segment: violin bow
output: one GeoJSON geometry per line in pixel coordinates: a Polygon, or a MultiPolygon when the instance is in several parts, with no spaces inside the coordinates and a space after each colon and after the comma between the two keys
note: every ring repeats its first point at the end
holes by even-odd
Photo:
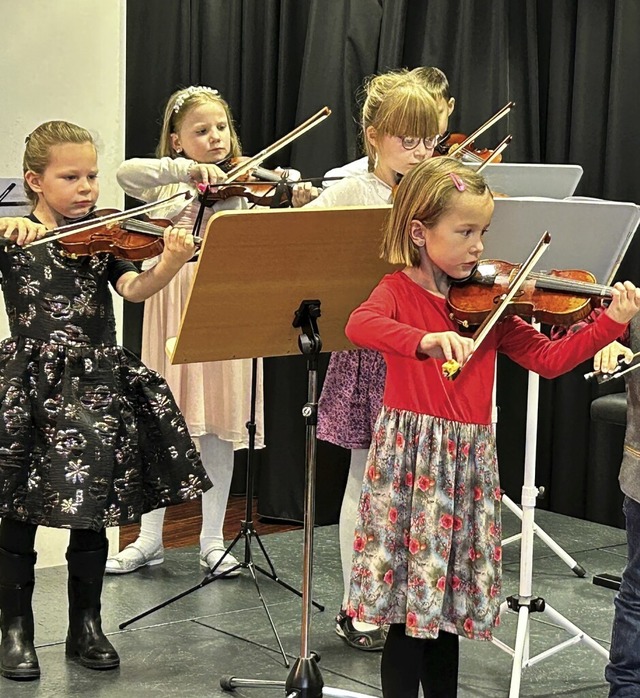
{"type": "Polygon", "coordinates": [[[451,157],[457,157],[456,153],[460,152],[461,157],[464,153],[464,149],[469,145],[479,136],[509,113],[511,109],[515,107],[515,101],[509,101],[506,105],[491,117],[475,131],[471,134],[461,143],[458,146],[451,155],[451,157]]]}
{"type": "Polygon", "coordinates": [[[164,199],[154,202],[149,203],[124,211],[119,211],[96,218],[91,219],[87,219],[59,227],[47,232],[45,236],[24,246],[24,249],[38,245],[58,240],[73,234],[86,231],[104,224],[117,223],[147,212],[159,207],[172,200],[179,198],[184,198],[189,199],[193,195],[188,191],[174,194],[164,199]]]}
{"type": "Polygon", "coordinates": [[[550,235],[546,230],[525,262],[519,269],[509,286],[509,290],[504,294],[473,335],[474,346],[472,352],[463,364],[453,359],[444,362],[442,369],[443,376],[450,380],[454,380],[486,337],[503,315],[508,305],[527,279],[530,273],[550,243],[550,235]]]}
{"type": "Polygon", "coordinates": [[[246,161],[238,165],[227,173],[227,178],[220,185],[231,183],[254,168],[259,165],[266,159],[277,152],[320,123],[331,114],[331,109],[326,106],[295,128],[290,132],[246,161]]]}
{"type": "Polygon", "coordinates": [[[480,165],[476,170],[476,173],[480,173],[487,165],[496,160],[499,155],[505,150],[512,141],[512,135],[507,135],[496,147],[493,151],[480,165]]]}

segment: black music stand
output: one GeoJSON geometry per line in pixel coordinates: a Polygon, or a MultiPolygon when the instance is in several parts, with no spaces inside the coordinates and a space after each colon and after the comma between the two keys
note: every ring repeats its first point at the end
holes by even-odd
{"type": "Polygon", "coordinates": [[[306,466],[301,651],[286,681],[264,681],[226,676],[221,679],[221,687],[229,691],[240,686],[284,688],[288,697],[317,698],[321,696],[349,696],[353,698],[371,698],[364,694],[325,687],[317,664],[318,658],[309,648],[315,503],[315,480],[317,393],[317,357],[320,350],[334,351],[352,348],[344,333],[344,325],[351,310],[364,300],[383,275],[394,268],[377,258],[381,224],[388,207],[362,208],[219,212],[211,218],[177,340],[172,348],[172,362],[183,363],[264,356],[280,356],[303,352],[308,358],[308,399],[302,410],[306,426],[306,466]],[[318,321],[322,307],[323,336],[321,340],[318,321]]]}

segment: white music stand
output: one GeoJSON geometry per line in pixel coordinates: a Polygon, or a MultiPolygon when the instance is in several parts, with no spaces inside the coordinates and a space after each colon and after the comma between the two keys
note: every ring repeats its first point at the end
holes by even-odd
{"type": "Polygon", "coordinates": [[[572,196],[583,174],[583,169],[580,165],[561,164],[503,163],[492,163],[483,168],[482,174],[492,190],[513,197],[528,197],[532,196],[559,199],[572,196]]]}
{"type": "MultiPolygon", "coordinates": [[[[541,229],[551,232],[551,244],[536,270],[567,269],[589,269],[600,283],[611,284],[640,220],[640,210],[635,204],[594,200],[581,201],[497,199],[495,210],[483,257],[510,260],[524,259],[539,237],[541,229]]],[[[539,490],[535,485],[539,376],[530,371],[528,384],[524,481],[522,489],[520,574],[518,594],[507,598],[501,605],[501,612],[511,610],[519,614],[514,648],[494,638],[493,643],[513,657],[509,698],[519,697],[522,670],[539,662],[570,646],[582,642],[606,659],[609,653],[592,638],[539,597],[533,595],[532,586],[534,533],[541,535],[535,524],[534,513],[539,490]],[[566,630],[571,637],[531,658],[529,641],[530,615],[533,611],[546,614],[552,623],[566,630]]],[[[562,551],[562,558],[569,557],[557,544],[553,543],[554,552],[562,551]]],[[[503,496],[503,501],[513,510],[518,507],[503,496]]],[[[544,542],[548,544],[551,540],[545,533],[544,542]]]]}

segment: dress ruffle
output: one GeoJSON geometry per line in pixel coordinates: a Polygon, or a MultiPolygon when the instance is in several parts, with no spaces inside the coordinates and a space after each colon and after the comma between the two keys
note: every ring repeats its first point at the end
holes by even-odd
{"type": "Polygon", "coordinates": [[[40,339],[18,337],[4,340],[0,346],[0,515],[31,523],[55,527],[100,529],[104,526],[120,525],[135,522],[148,510],[194,499],[211,486],[205,474],[183,418],[164,379],[125,349],[114,345],[80,345],[48,343],[40,339]]]}

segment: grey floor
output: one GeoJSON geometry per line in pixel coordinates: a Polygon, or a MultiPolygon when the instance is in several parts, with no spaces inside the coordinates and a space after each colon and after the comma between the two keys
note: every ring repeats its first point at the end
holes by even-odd
{"type": "MultiPolygon", "coordinates": [[[[59,567],[38,571],[35,597],[36,639],[42,670],[41,681],[21,684],[0,678],[0,697],[24,697],[97,696],[102,697],[175,696],[195,697],[214,696],[284,696],[284,689],[238,688],[230,694],[219,687],[223,675],[283,681],[288,675],[249,572],[235,579],[214,582],[120,632],[119,624],[201,581],[196,549],[168,550],[164,564],[122,577],[107,577],[103,597],[103,624],[120,654],[123,666],[115,672],[95,672],[64,662],[66,569],[59,567]]],[[[613,591],[592,584],[591,575],[601,572],[621,573],[625,560],[625,537],[623,531],[540,511],[536,521],[587,570],[587,577],[579,578],[536,537],[534,552],[533,592],[607,648],[613,613],[613,591]]],[[[379,697],[379,655],[349,649],[335,634],[333,620],[342,595],[336,526],[316,529],[314,580],[315,597],[327,610],[313,613],[310,646],[321,655],[320,667],[325,685],[379,697]]],[[[523,671],[520,696],[573,696],[602,698],[608,694],[603,678],[605,658],[579,643],[523,671]]],[[[460,698],[507,696],[513,667],[510,656],[492,644],[466,641],[461,643],[460,698]]],[[[259,584],[287,654],[294,660],[300,653],[300,602],[296,596],[269,579],[259,576],[259,584]]],[[[302,567],[302,533],[297,531],[265,536],[262,540],[281,578],[299,587],[302,567]]],[[[530,635],[532,656],[570,637],[542,614],[533,614],[530,635]]],[[[505,591],[509,594],[518,592],[519,543],[504,548],[505,591]]],[[[512,645],[516,634],[516,615],[507,614],[496,636],[512,645]]],[[[518,532],[520,522],[509,512],[505,512],[505,534],[518,532]]]]}

